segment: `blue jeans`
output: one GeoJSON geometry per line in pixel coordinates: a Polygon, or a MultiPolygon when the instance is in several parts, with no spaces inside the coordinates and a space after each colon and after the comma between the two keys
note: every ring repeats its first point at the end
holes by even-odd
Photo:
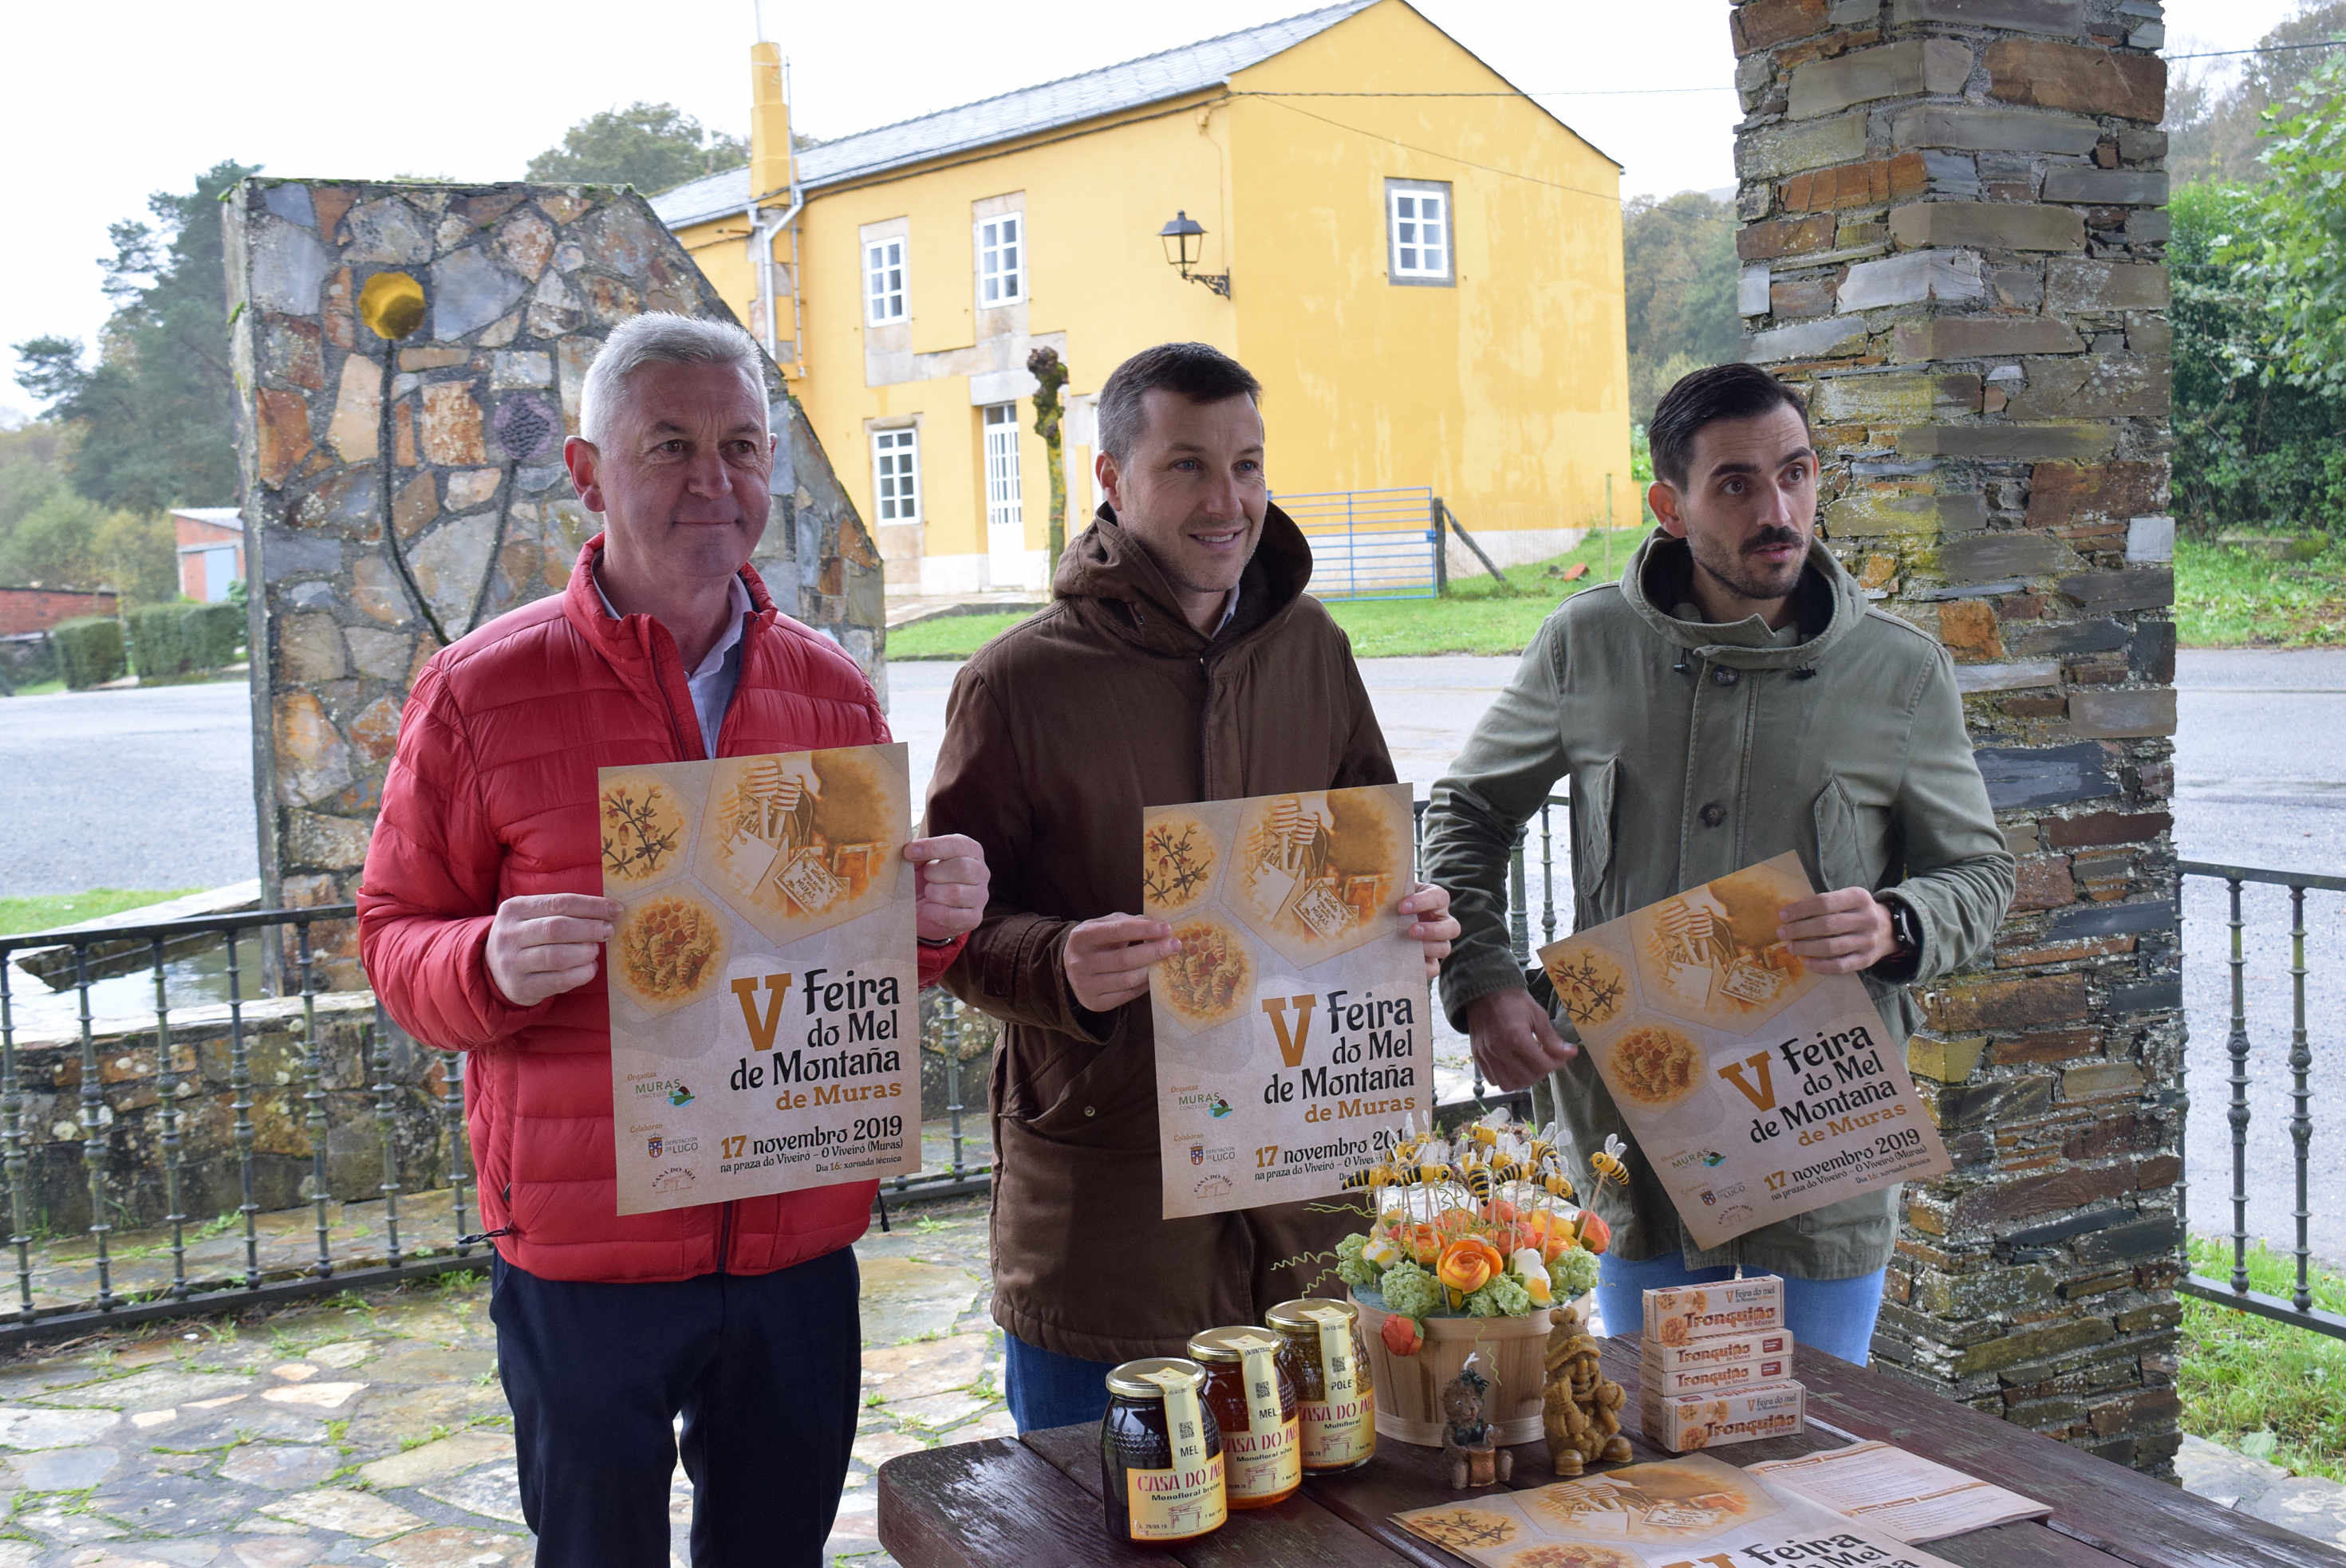
{"type": "Polygon", "coordinates": [[[1020,1432],[1078,1424],[1096,1424],[1104,1416],[1107,1405],[1106,1374],[1117,1363],[1087,1360],[1050,1351],[1007,1334],[1005,1374],[1007,1404],[1020,1432]]]}
{"type": "MultiPolygon", "coordinates": [[[[1785,1277],[1787,1321],[1797,1352],[1815,1349],[1863,1367],[1868,1361],[1872,1337],[1882,1299],[1885,1270],[1880,1268],[1863,1276],[1834,1280],[1809,1280],[1785,1277]]],[[[1605,1332],[1611,1334],[1636,1332],[1642,1323],[1642,1292],[1649,1288],[1725,1280],[1737,1272],[1729,1267],[1688,1269],[1680,1254],[1671,1253],[1639,1262],[1626,1262],[1608,1253],[1600,1256],[1600,1272],[1596,1293],[1605,1332]]]]}

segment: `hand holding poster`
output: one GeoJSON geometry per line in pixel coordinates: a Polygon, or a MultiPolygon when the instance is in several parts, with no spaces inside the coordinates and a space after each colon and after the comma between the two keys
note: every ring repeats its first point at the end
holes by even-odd
{"type": "Polygon", "coordinates": [[[914,870],[903,857],[910,815],[906,747],[899,744],[601,769],[598,774],[605,894],[624,906],[607,952],[619,1215],[636,1214],[909,1172],[919,1168],[920,1126],[914,870]]]}
{"type": "Polygon", "coordinates": [[[1144,913],[1170,924],[1182,950],[1151,970],[1166,1218],[1335,1195],[1345,1174],[1388,1148],[1405,1113],[1426,1118],[1432,1106],[1423,950],[1402,938],[1407,923],[1396,906],[1414,888],[1410,788],[1392,785],[1150,809],[1143,819],[1144,913]]]}
{"type": "Polygon", "coordinates": [[[1698,1247],[1712,1247],[1752,1229],[1902,1180],[1946,1172],[1951,1162],[1862,984],[1853,976],[1812,972],[1776,937],[1780,908],[1813,893],[1797,857],[1789,853],[1720,878],[1541,950],[1540,957],[1557,996],[1649,1165],[1698,1247]]]}

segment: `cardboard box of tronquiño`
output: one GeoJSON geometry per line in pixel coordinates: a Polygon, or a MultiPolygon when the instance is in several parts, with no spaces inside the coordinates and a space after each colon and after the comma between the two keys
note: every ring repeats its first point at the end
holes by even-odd
{"type": "Polygon", "coordinates": [[[1656,1288],[1644,1291],[1643,1339],[1665,1348],[1676,1348],[1703,1339],[1779,1331],[1786,1328],[1783,1283],[1780,1277],[1764,1275],[1698,1285],[1656,1288]]]}
{"type": "Polygon", "coordinates": [[[1641,1362],[1645,1369],[1667,1375],[1766,1358],[1790,1359],[1794,1343],[1788,1329],[1759,1333],[1725,1335],[1678,1345],[1664,1345],[1649,1335],[1642,1339],[1641,1362]]]}
{"type": "Polygon", "coordinates": [[[1791,1358],[1787,1355],[1776,1355],[1714,1364],[1676,1372],[1660,1372],[1648,1364],[1640,1368],[1640,1403],[1648,1407],[1664,1398],[1694,1394],[1716,1394],[1789,1380],[1793,1376],[1791,1358]]]}
{"type": "Polygon", "coordinates": [[[1802,1430],[1805,1417],[1805,1390],[1798,1381],[1785,1381],[1763,1384],[1722,1394],[1667,1396],[1643,1412],[1646,1437],[1664,1447],[1680,1452],[1794,1434],[1802,1430]]]}

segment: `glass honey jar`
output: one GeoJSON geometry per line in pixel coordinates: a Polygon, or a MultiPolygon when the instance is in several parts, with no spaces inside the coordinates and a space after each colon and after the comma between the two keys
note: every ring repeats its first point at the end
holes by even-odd
{"type": "Polygon", "coordinates": [[[1100,1441],[1106,1525],[1110,1537],[1140,1547],[1168,1547],[1196,1539],[1222,1526],[1227,1517],[1222,1439],[1214,1414],[1204,1398],[1206,1370],[1191,1360],[1175,1358],[1148,1358],[1118,1364],[1106,1377],[1109,1402],[1102,1422],[1100,1441]]]}
{"type": "Polygon", "coordinates": [[[1356,1308],[1348,1301],[1306,1297],[1272,1307],[1265,1321],[1281,1339],[1280,1359],[1297,1390],[1301,1467],[1306,1476],[1343,1472],[1363,1466],[1373,1454],[1376,1442],[1373,1383],[1356,1308]]]}
{"type": "Polygon", "coordinates": [[[1236,1510],[1268,1507],[1292,1496],[1301,1484],[1300,1446],[1294,1382],[1280,1362],[1280,1339],[1258,1326],[1244,1325],[1201,1331],[1188,1341],[1189,1357],[1205,1369],[1204,1397],[1219,1430],[1223,1445],[1228,1507],[1236,1510]]]}

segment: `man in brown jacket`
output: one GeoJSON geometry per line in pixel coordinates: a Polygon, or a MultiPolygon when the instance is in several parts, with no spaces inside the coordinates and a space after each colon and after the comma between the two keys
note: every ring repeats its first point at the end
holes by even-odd
{"type": "MultiPolygon", "coordinates": [[[[1163,1219],[1148,966],[1177,951],[1168,925],[1127,912],[1141,908],[1140,813],[1148,806],[1390,783],[1396,776],[1344,635],[1304,593],[1311,555],[1300,529],[1268,501],[1257,379],[1208,345],[1173,342],[1142,351],[1113,372],[1099,395],[1097,477],[1108,502],[1057,564],[1053,606],[982,648],[956,678],[929,800],[929,831],[974,837],[994,870],[993,902],[944,983],[1004,1025],[989,1092],[997,1158],[992,1218],[994,1317],[1009,1336],[1006,1396],[1021,1431],[1097,1420],[1105,1406],[1104,1372],[1117,1360],[1183,1352],[1191,1332],[1246,1321],[1318,1284],[1349,1221],[1298,1204],[1170,1221],[1163,1219]]],[[[1422,886],[1399,903],[1433,972],[1458,930],[1442,890],[1422,886]]]]}

